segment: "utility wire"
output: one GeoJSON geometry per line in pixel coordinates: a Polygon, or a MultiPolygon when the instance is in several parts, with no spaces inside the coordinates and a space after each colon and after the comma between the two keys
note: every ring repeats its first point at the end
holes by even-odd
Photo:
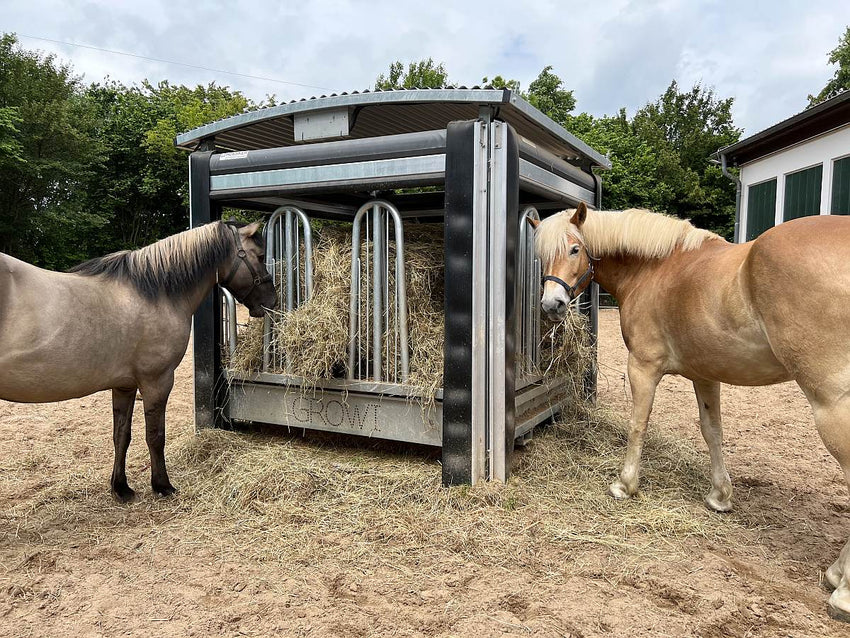
{"type": "Polygon", "coordinates": [[[218,69],[169,60],[151,57],[89,45],[63,41],[18,33],[19,37],[92,50],[146,60],[212,72],[252,79],[272,82],[308,88],[318,89],[328,91],[333,91],[330,88],[282,80],[260,76],[256,76],[218,69]]]}

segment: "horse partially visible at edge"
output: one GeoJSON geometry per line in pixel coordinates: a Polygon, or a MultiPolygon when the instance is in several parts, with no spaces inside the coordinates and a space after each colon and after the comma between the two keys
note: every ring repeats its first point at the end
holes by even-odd
{"type": "Polygon", "coordinates": [[[47,271],[0,253],[0,399],[28,403],[52,402],[81,397],[102,390],[112,390],[114,463],[110,484],[114,496],[123,503],[135,499],[135,492],[128,486],[125,470],[126,453],[131,439],[131,421],[137,388],[141,394],[144,406],[146,442],[150,453],[152,490],[165,497],[176,491],[169,481],[164,457],[166,404],[173,386],[175,369],[186,352],[194,312],[218,280],[257,318],[277,303],[274,287],[264,264],[263,244],[258,235],[260,224],[241,225],[218,221],[168,237],[140,250],[119,252],[85,262],[64,273],[47,271]]]}
{"type": "MultiPolygon", "coordinates": [[[[536,249],[545,268],[542,308],[551,319],[563,318],[571,300],[594,279],[619,302],[621,331],[628,350],[628,375],[633,401],[625,460],[618,478],[609,486],[609,495],[621,500],[637,493],[641,451],[657,385],[664,374],[677,374],[692,380],[696,396],[702,434],[708,446],[711,463],[711,488],[705,500],[709,508],[722,513],[731,509],[732,487],[721,450],[720,383],[755,387],[795,380],[811,404],[818,433],[850,482],[850,217],[817,216],[788,221],[745,244],[730,244],[716,234],[695,228],[689,222],[643,210],[589,211],[582,202],[577,209],[557,213],[536,225],[536,249]]],[[[833,591],[827,608],[832,617],[850,622],[850,540],[825,575],[833,591]]]]}

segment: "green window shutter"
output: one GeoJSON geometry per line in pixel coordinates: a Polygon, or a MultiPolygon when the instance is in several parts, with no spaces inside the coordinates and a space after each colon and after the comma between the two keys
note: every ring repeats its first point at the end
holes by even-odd
{"type": "Polygon", "coordinates": [[[783,217],[785,221],[811,215],[818,215],[820,211],[823,164],[789,174],[785,178],[784,212],[783,217]]]}
{"type": "Polygon", "coordinates": [[[830,211],[833,214],[841,214],[846,215],[850,214],[850,157],[834,161],[833,169],[832,188],[832,195],[830,211]]]}
{"type": "Polygon", "coordinates": [[[775,219],[777,179],[774,179],[754,185],[748,187],[747,220],[746,241],[751,241],[768,229],[774,226],[775,219]]]}

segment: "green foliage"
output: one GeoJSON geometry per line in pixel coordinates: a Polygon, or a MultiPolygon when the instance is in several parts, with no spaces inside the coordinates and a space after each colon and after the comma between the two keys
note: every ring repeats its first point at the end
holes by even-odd
{"type": "Polygon", "coordinates": [[[845,90],[850,89],[850,27],[847,27],[844,33],[839,40],[838,46],[830,52],[828,60],[829,64],[839,65],[833,76],[817,96],[808,95],[810,107],[834,96],[845,90]]]}
{"type": "Polygon", "coordinates": [[[238,92],[214,85],[194,87],[174,86],[166,82],[129,87],[113,82],[83,87],[68,66],[56,62],[55,58],[19,49],[15,36],[5,34],[0,41],[0,250],[45,267],[62,269],[98,254],[144,245],[188,227],[188,165],[186,153],[175,148],[173,140],[178,132],[257,107],[238,92]]]}
{"type": "Polygon", "coordinates": [[[497,89],[508,89],[520,93],[520,82],[514,79],[504,79],[501,75],[497,75],[491,79],[487,77],[482,78],[482,85],[491,86],[497,89]]]}
{"type": "Polygon", "coordinates": [[[0,250],[27,260],[53,266],[86,254],[86,236],[104,223],[98,216],[81,212],[79,184],[100,159],[101,147],[94,131],[94,118],[89,104],[83,99],[79,81],[68,66],[57,63],[54,57],[20,49],[15,35],[6,34],[0,37],[0,173],[0,250]]]}
{"type": "Polygon", "coordinates": [[[113,82],[101,85],[95,84],[87,89],[86,96],[95,107],[99,125],[98,133],[105,146],[106,161],[99,165],[85,187],[89,208],[111,219],[112,223],[102,235],[102,252],[123,248],[136,248],[189,227],[187,157],[185,152],[175,148],[174,139],[178,132],[245,111],[251,104],[240,94],[215,85],[189,88],[162,82],[156,85],[145,82],[139,87],[127,87],[113,82]]]}
{"type": "Polygon", "coordinates": [[[381,74],[376,78],[375,90],[389,90],[423,88],[439,88],[450,85],[445,67],[442,63],[435,63],[431,57],[427,59],[408,63],[406,72],[402,62],[398,61],[391,63],[388,75],[381,74]]]}
{"type": "Polygon", "coordinates": [[[717,166],[710,163],[710,157],[717,149],[733,143],[740,138],[741,129],[735,127],[731,117],[732,98],[721,100],[716,97],[713,90],[695,84],[690,90],[680,92],[677,84],[674,80],[656,102],[648,104],[636,113],[632,124],[635,134],[652,148],[657,158],[657,165],[653,175],[657,182],[667,185],[666,193],[654,203],[653,208],[690,219],[697,225],[730,237],[734,228],[734,189],[717,166]]]}
{"type": "Polygon", "coordinates": [[[537,77],[529,86],[528,92],[523,96],[536,108],[558,123],[563,125],[567,120],[570,113],[577,105],[572,90],[564,90],[562,79],[552,72],[552,66],[546,66],[537,77]]]}

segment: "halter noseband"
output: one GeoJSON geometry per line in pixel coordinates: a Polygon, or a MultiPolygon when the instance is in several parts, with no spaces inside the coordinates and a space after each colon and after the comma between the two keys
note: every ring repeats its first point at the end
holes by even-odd
{"type": "Polygon", "coordinates": [[[242,263],[247,267],[252,277],[252,285],[244,295],[239,295],[243,298],[238,300],[241,302],[252,293],[255,288],[264,283],[272,281],[272,277],[270,273],[266,272],[262,275],[258,274],[248,259],[247,254],[242,245],[241,238],[237,229],[232,226],[227,225],[233,232],[234,240],[237,251],[232,267],[227,276],[218,283],[227,288],[242,263]]]}
{"type": "Polygon", "coordinates": [[[570,301],[571,301],[580,293],[580,289],[585,282],[591,279],[594,275],[594,269],[593,262],[598,260],[598,258],[594,258],[588,250],[586,245],[581,244],[585,251],[588,257],[588,268],[577,281],[575,285],[571,286],[557,276],[551,275],[542,276],[542,282],[552,281],[561,285],[565,290],[570,301]]]}

